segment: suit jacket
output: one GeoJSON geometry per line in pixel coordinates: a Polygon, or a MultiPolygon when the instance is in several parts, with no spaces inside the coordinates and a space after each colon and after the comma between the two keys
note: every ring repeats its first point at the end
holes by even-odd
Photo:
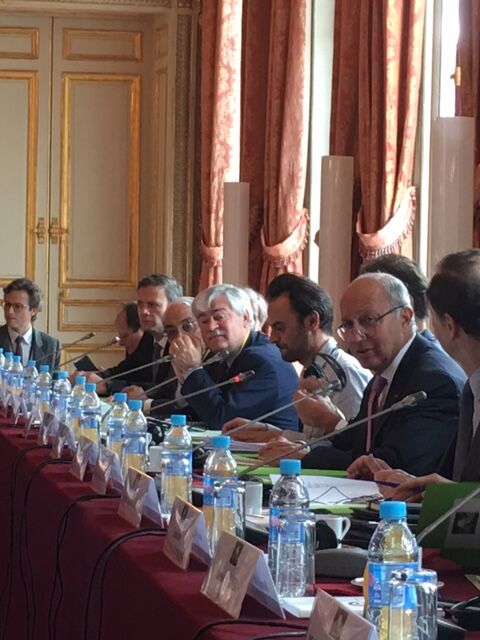
{"type": "MultiPolygon", "coordinates": [[[[29,358],[35,360],[37,364],[48,364],[51,371],[58,368],[60,359],[60,341],[39,330],[33,328],[31,346],[29,358]]],[[[10,341],[7,324],[0,326],[0,347],[3,347],[4,351],[10,351],[15,350],[10,341]]]]}
{"type": "Polygon", "coordinates": [[[452,479],[457,482],[464,481],[480,481],[480,428],[477,428],[474,436],[473,433],[473,423],[474,401],[472,392],[468,381],[463,390],[460,406],[460,413],[458,425],[457,436],[453,441],[439,469],[440,475],[452,479]]]}
{"type": "MultiPolygon", "coordinates": [[[[129,354],[117,365],[98,373],[103,379],[114,375],[125,374],[109,382],[109,392],[119,391],[128,385],[137,385],[146,389],[160,382],[167,377],[170,371],[170,367],[169,363],[159,365],[155,371],[155,367],[148,367],[136,372],[129,373],[130,370],[148,363],[152,362],[154,355],[154,339],[151,333],[145,332],[137,348],[133,353],[129,354]]],[[[168,342],[163,354],[168,355],[168,342]]]]}
{"type": "MultiPolygon", "coordinates": [[[[247,380],[238,384],[229,385],[200,394],[188,401],[200,419],[213,429],[219,429],[227,421],[236,417],[255,419],[267,412],[292,401],[292,397],[298,386],[298,377],[292,365],[284,361],[277,347],[261,332],[251,332],[244,347],[229,367],[224,370],[219,378],[215,375],[219,365],[215,363],[193,371],[186,379],[181,390],[183,395],[205,388],[248,370],[255,370],[255,375],[247,380]]],[[[298,430],[298,418],[294,407],[290,407],[267,419],[270,423],[282,428],[298,430]]]]}
{"type": "MultiPolygon", "coordinates": [[[[429,340],[417,335],[401,361],[394,376],[384,403],[385,409],[405,396],[422,390],[427,393],[427,399],[416,406],[382,416],[373,421],[371,451],[375,457],[382,458],[393,468],[400,468],[417,476],[435,472],[456,434],[459,412],[459,397],[465,382],[465,373],[446,353],[429,340]]],[[[365,449],[367,425],[363,424],[346,432],[332,437],[332,446],[315,449],[303,459],[303,465],[307,467],[345,469],[356,458],[366,453],[365,449]]],[[[366,417],[368,400],[372,381],[365,390],[359,413],[355,420],[366,417]]]]}

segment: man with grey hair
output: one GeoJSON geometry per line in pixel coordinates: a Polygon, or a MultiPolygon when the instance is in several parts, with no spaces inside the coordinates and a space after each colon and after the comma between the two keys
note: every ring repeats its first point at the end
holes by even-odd
{"type": "MultiPolygon", "coordinates": [[[[364,457],[371,454],[388,462],[390,466],[403,468],[416,475],[430,473],[436,469],[455,434],[458,417],[459,398],[465,379],[464,373],[447,355],[417,333],[409,295],[404,283],[389,274],[375,273],[360,276],[347,287],[340,301],[342,321],[337,331],[350,353],[356,357],[362,366],[371,370],[374,376],[365,390],[359,412],[355,420],[365,418],[413,393],[425,391],[428,399],[416,406],[369,420],[363,425],[332,437],[332,447],[319,447],[303,457],[303,466],[347,470],[352,477],[362,477],[369,474],[364,457]]],[[[263,456],[268,457],[269,450],[263,456]]]]}
{"type": "MultiPolygon", "coordinates": [[[[202,345],[200,339],[189,335],[180,335],[172,341],[169,352],[175,356],[173,366],[182,383],[182,394],[186,395],[224,381],[242,372],[254,370],[254,376],[238,384],[230,384],[211,390],[189,399],[189,403],[196,413],[210,428],[220,429],[225,422],[239,416],[252,420],[266,412],[290,402],[298,384],[298,378],[292,365],[283,361],[280,352],[263,333],[251,330],[251,303],[245,291],[232,285],[224,284],[213,286],[198,294],[194,301],[193,312],[199,324],[203,341],[210,354],[228,350],[228,356],[221,362],[202,366],[202,345]]],[[[295,409],[291,406],[272,417],[271,422],[280,428],[299,429],[295,409]]]]}

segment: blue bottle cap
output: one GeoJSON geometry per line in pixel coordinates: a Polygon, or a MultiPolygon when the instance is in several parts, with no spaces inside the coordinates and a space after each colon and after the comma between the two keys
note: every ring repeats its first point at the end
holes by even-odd
{"type": "Polygon", "coordinates": [[[57,378],[60,379],[67,379],[68,377],[68,371],[58,371],[57,374],[57,378]]]}
{"type": "Polygon", "coordinates": [[[36,363],[36,361],[34,360],[28,360],[27,362],[27,366],[30,367],[35,367],[36,363]]]}
{"type": "Polygon", "coordinates": [[[48,372],[49,370],[49,365],[43,364],[39,366],[39,372],[48,372]]]}
{"type": "Polygon", "coordinates": [[[17,363],[21,362],[21,356],[19,355],[14,355],[13,358],[13,362],[17,363]]]}
{"type": "Polygon", "coordinates": [[[280,475],[296,475],[300,474],[301,468],[301,461],[296,459],[281,459],[280,462],[280,475]]]}
{"type": "Polygon", "coordinates": [[[180,414],[172,414],[170,417],[170,421],[172,426],[186,426],[187,422],[186,419],[186,415],[180,414]]]}
{"type": "Polygon", "coordinates": [[[96,391],[96,383],[86,383],[85,386],[85,390],[87,393],[96,391]]]}
{"type": "Polygon", "coordinates": [[[10,358],[10,360],[13,356],[13,353],[9,351],[6,351],[4,354],[6,358],[10,358]]]}
{"type": "Polygon", "coordinates": [[[85,384],[86,380],[86,376],[76,376],[75,379],[75,384],[81,385],[85,384]]]}
{"type": "Polygon", "coordinates": [[[407,513],[406,507],[406,503],[401,501],[384,501],[380,503],[380,507],[379,511],[380,519],[391,520],[405,518],[407,513]]]}
{"type": "Polygon", "coordinates": [[[130,400],[128,402],[129,409],[133,411],[140,410],[142,409],[142,400],[134,399],[130,400]]]}
{"type": "Polygon", "coordinates": [[[228,449],[230,446],[230,436],[220,435],[212,437],[212,444],[213,448],[218,449],[228,449]]]}
{"type": "Polygon", "coordinates": [[[127,400],[127,394],[122,392],[118,392],[114,394],[114,402],[119,403],[125,403],[127,400]]]}

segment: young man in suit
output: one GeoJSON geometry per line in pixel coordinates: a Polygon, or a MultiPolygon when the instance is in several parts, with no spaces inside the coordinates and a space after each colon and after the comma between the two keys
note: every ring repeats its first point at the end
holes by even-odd
{"type": "MultiPolygon", "coordinates": [[[[274,408],[290,402],[298,384],[298,378],[292,365],[283,361],[279,351],[264,334],[251,329],[252,317],[251,303],[245,291],[232,285],[214,285],[199,294],[193,303],[193,312],[199,324],[204,345],[214,354],[228,348],[229,354],[223,362],[202,366],[203,347],[199,339],[183,334],[171,342],[170,351],[175,357],[173,366],[182,383],[182,395],[206,389],[216,383],[222,382],[239,373],[253,369],[256,375],[238,384],[230,384],[198,395],[188,401],[200,419],[213,429],[220,429],[224,423],[239,415],[249,419],[253,419],[274,408]]],[[[291,407],[272,416],[272,423],[277,427],[298,430],[298,422],[295,410],[291,407]]]]}
{"type": "Polygon", "coordinates": [[[60,343],[58,339],[52,337],[45,333],[34,328],[33,324],[42,308],[43,293],[37,284],[26,278],[19,278],[9,283],[3,290],[3,305],[6,324],[0,327],[0,345],[5,351],[10,351],[15,355],[20,355],[24,367],[30,359],[34,360],[39,364],[49,365],[51,370],[58,368],[60,356],[60,343]]]}
{"type": "Polygon", "coordinates": [[[418,500],[425,484],[455,481],[480,481],[480,475],[480,305],[480,250],[472,249],[447,255],[440,263],[427,291],[427,295],[432,311],[432,324],[436,336],[445,350],[461,365],[468,377],[461,399],[460,412],[457,434],[436,473],[417,478],[399,470],[390,470],[383,460],[372,459],[368,461],[370,470],[375,479],[400,483],[398,488],[389,492],[396,499],[418,500]]]}

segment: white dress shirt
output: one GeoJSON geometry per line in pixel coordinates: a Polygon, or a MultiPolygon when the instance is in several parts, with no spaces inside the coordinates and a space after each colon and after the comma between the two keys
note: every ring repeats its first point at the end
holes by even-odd
{"type": "Polygon", "coordinates": [[[22,365],[25,367],[30,357],[31,348],[32,344],[33,332],[33,327],[30,325],[29,329],[23,335],[16,332],[8,326],[8,332],[12,348],[12,353],[15,354],[16,348],[16,339],[20,334],[23,339],[22,346],[22,359],[21,357],[22,365]]]}

